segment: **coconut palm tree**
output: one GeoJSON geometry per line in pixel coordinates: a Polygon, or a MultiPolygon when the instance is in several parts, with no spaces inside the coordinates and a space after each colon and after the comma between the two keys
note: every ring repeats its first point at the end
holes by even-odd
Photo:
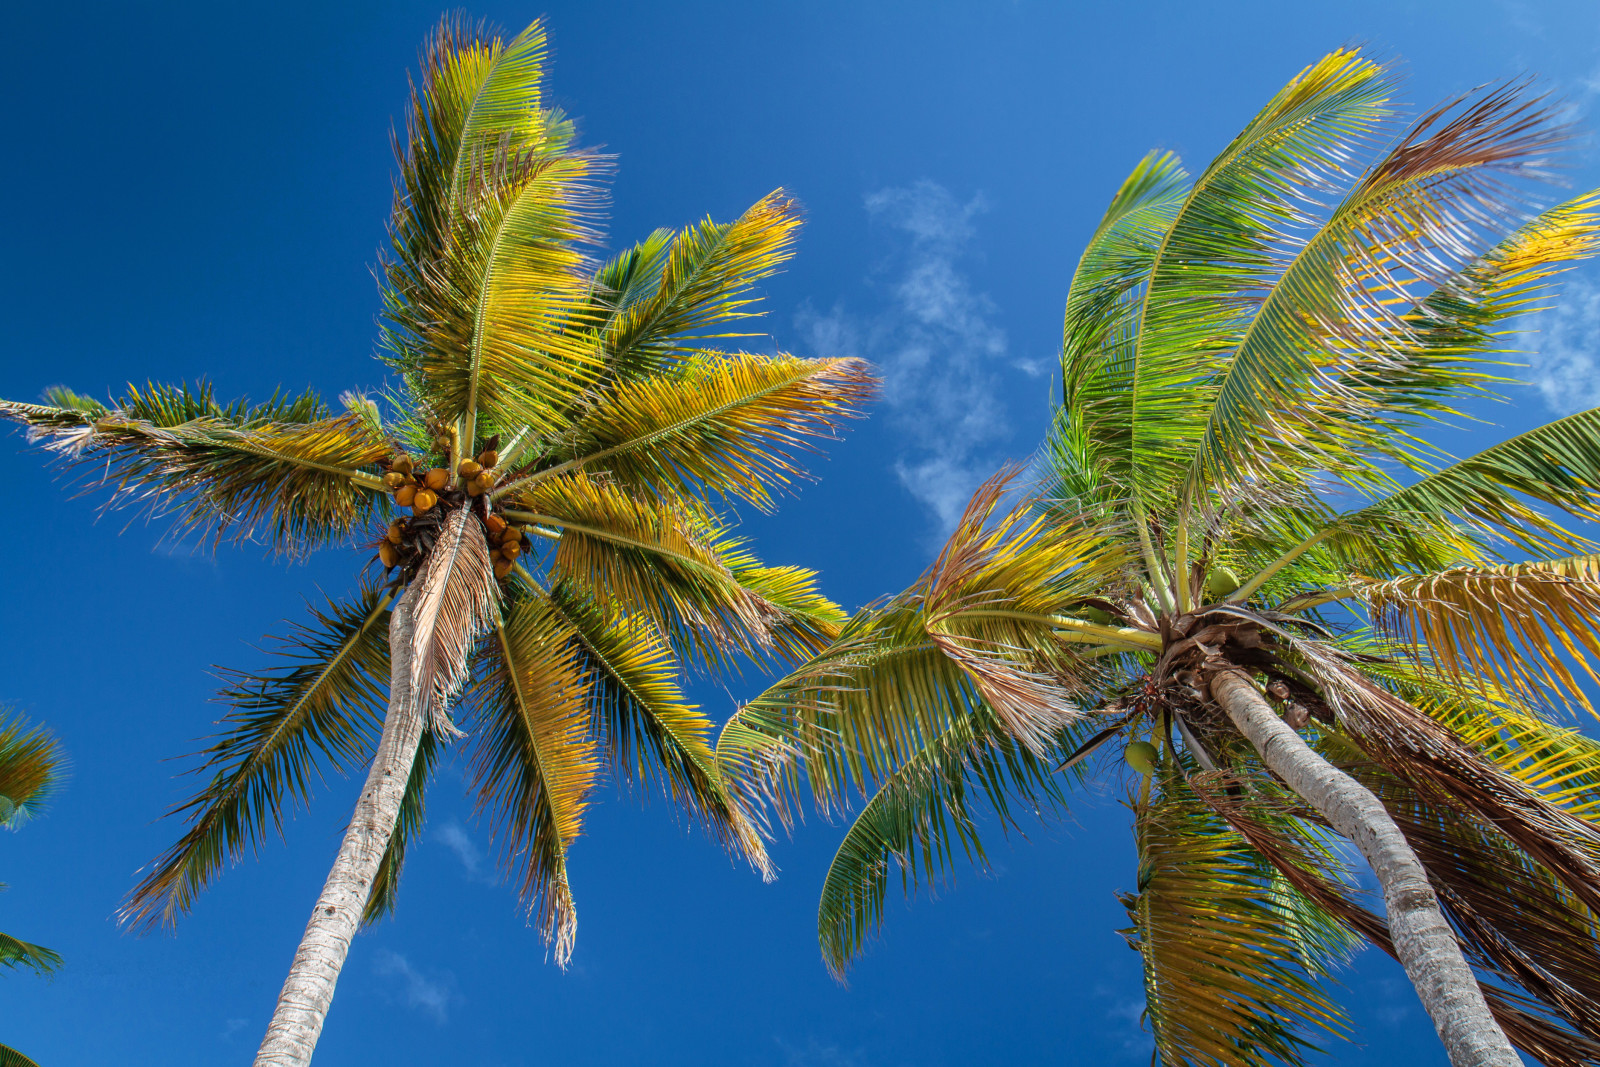
{"type": "Polygon", "coordinates": [[[448,19],[426,43],[397,152],[400,172],[383,277],[386,358],[399,383],[380,397],[345,394],[341,413],[311,395],[222,404],[207,386],[146,386],[104,404],[56,389],[45,404],[5,403],[0,411],[28,425],[33,438],[118,495],[175,514],[181,527],[266,541],[290,554],[355,540],[376,549],[383,570],[350,599],[318,608],[287,637],[280,666],[230,678],[224,732],[201,753],[200,791],[180,808],[189,830],[150,867],[121,912],[134,927],[172,923],[231,858],[257,847],[309,794],[318,771],[370,765],[352,819],[299,947],[256,1063],[308,1063],[354,933],[393,908],[403,858],[423,819],[424,789],[445,745],[461,735],[450,708],[459,693],[478,804],[499,828],[503,861],[560,964],[569,959],[577,926],[566,864],[601,768],[663,790],[731,850],[770,875],[759,834],[716,767],[708,722],[675,681],[682,661],[718,669],[743,656],[802,656],[823,647],[842,617],[803,569],[762,566],[717,511],[731,499],[769,508],[809,439],[831,434],[872,387],[861,363],[713,350],[709,343],[755,312],[750,287],[788,258],[798,223],[794,202],[778,191],[732,222],[659,232],[601,264],[591,260],[604,159],[577,147],[571,122],[540,102],[545,33],[538,23],[509,41],[448,19]]]}
{"type": "Polygon", "coordinates": [[[880,923],[892,869],[911,886],[949,874],[960,854],[982,861],[982,809],[1000,827],[1060,804],[1074,775],[1129,767],[1138,868],[1125,936],[1143,958],[1146,1016],[1162,1064],[1298,1064],[1315,1032],[1346,1029],[1321,976],[1364,938],[1401,961],[1456,1065],[1518,1064],[1513,1045],[1552,1065],[1600,1062],[1600,745],[1551,716],[1587,702],[1573,675],[1600,650],[1600,555],[1565,520],[1600,517],[1600,408],[1570,416],[1454,462],[1423,435],[1464,397],[1485,393],[1507,320],[1538,306],[1554,273],[1600,244],[1600,193],[1535,214],[1524,196],[1563,133],[1520,85],[1478,92],[1395,129],[1390,74],[1353,51],[1338,51],[1303,71],[1194,179],[1170,153],[1147,156],[1119,190],[1079,261],[1067,300],[1059,416],[1027,492],[1008,504],[1016,470],[985,485],[935,562],[912,588],[857,613],[832,647],[741,709],[720,733],[719,761],[747,796],[766,792],[786,819],[805,791],[825,809],[864,800],[827,873],[818,914],[824,959],[840,975],[880,923]],[[1351,879],[1350,841],[1381,883],[1383,912],[1369,910],[1351,879]]]}
{"type": "MultiPolygon", "coordinates": [[[[0,828],[14,830],[39,813],[44,804],[59,786],[64,774],[65,760],[56,741],[42,728],[31,728],[21,719],[0,714],[0,828]]],[[[26,968],[40,975],[50,975],[61,965],[61,957],[54,950],[0,932],[0,965],[10,969],[26,968]]],[[[30,1058],[0,1042],[0,1067],[38,1067],[30,1058]]]]}

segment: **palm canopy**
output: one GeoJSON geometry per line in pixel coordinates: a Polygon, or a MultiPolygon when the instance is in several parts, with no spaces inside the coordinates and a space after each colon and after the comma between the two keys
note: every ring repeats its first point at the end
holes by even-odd
{"type": "Polygon", "coordinates": [[[382,394],[346,393],[337,409],[310,395],[221,404],[208,386],[150,385],[103,403],[57,388],[40,404],[0,404],[48,448],[118,494],[217,537],[260,538],[291,555],[351,541],[377,547],[392,581],[368,577],[353,598],[317,607],[284,638],[278,667],[229,677],[223,733],[200,753],[200,790],[178,810],[190,826],[131,893],[122,914],[132,924],[172,923],[227,862],[260,845],[310,794],[320,775],[369,760],[382,722],[390,669],[389,622],[401,584],[415,596],[411,680],[429,699],[429,720],[366,912],[369,922],[391,909],[405,849],[421,824],[428,773],[457,729],[445,709],[457,695],[479,805],[499,828],[504,864],[563,963],[576,929],[566,859],[601,771],[665,790],[732,850],[769,872],[759,835],[714,761],[709,720],[686,699],[677,677],[685,662],[722,670],[744,655],[790,657],[817,651],[835,632],[843,614],[816,591],[811,571],[763,565],[730,530],[720,506],[735,500],[768,509],[812,440],[831,436],[873,387],[863,365],[851,360],[808,360],[718,347],[755,310],[752,286],[789,258],[799,222],[795,203],[779,190],[733,221],[659,231],[610,259],[595,259],[606,159],[578,146],[572,123],[541,100],[546,33],[538,22],[511,40],[447,19],[426,44],[397,153],[400,168],[383,276],[385,358],[399,383],[382,394]]]}
{"type": "Polygon", "coordinates": [[[824,960],[840,976],[879,925],[893,868],[909,889],[983,856],[982,821],[1015,826],[1015,812],[1058,810],[1075,775],[1116,771],[1111,752],[1143,771],[1129,796],[1140,862],[1125,935],[1143,957],[1147,1015],[1161,1063],[1298,1064],[1316,1036],[1346,1029],[1320,978],[1362,938],[1394,951],[1387,921],[1365,907],[1326,818],[1285,786],[1219,708],[1211,683],[1224,674],[1249,678],[1311,746],[1378,796],[1422,862],[1501,1028],[1521,1048],[1551,1064],[1600,1064],[1600,745],[1551,716],[1587,702],[1574,678],[1600,649],[1600,557],[1569,521],[1595,518],[1600,501],[1600,410],[1580,413],[1455,461],[1427,442],[1424,428],[1490,388],[1509,319],[1541,306],[1553,275],[1600,244],[1600,193],[1537,213],[1523,204],[1563,133],[1520,86],[1478,92],[1397,130],[1390,73],[1357,53],[1340,50],[1303,71],[1195,178],[1170,153],[1147,156],[1122,185],[1080,259],[1068,296],[1062,356],[1063,401],[1032,485],[1016,500],[1010,471],[983,487],[937,560],[913,587],[857,613],[831,646],[736,712],[717,742],[722,767],[786,818],[805,793],[826,809],[864,800],[827,873],[817,917],[824,960]]]}

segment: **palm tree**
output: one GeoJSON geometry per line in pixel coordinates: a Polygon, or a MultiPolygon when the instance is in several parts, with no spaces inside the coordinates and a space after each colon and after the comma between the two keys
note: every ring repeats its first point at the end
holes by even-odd
{"type": "Polygon", "coordinates": [[[312,395],[220,404],[207,386],[146,386],[104,405],[60,388],[42,405],[6,402],[0,411],[29,425],[32,437],[130,499],[176,514],[180,525],[244,539],[257,534],[291,554],[352,540],[376,547],[388,581],[370,578],[354,598],[318,609],[286,638],[280,667],[234,676],[222,694],[233,709],[197,771],[204,786],[181,809],[189,828],[133,890],[120,914],[133,926],[171,924],[230,859],[259,845],[309,794],[318,771],[371,764],[347,832],[304,934],[256,1063],[283,1065],[309,1062],[353,934],[391,909],[405,852],[423,820],[424,788],[445,744],[460,736],[449,707],[460,692],[478,804],[501,829],[501,858],[560,964],[571,955],[576,923],[566,861],[603,764],[630,781],[660,787],[725,845],[770,876],[760,836],[714,763],[709,724],[677,684],[680,660],[720,669],[741,655],[802,657],[824,646],[842,617],[803,569],[763,566],[727,528],[717,506],[732,499],[770,508],[773,492],[799,473],[796,454],[810,439],[831,434],[873,386],[860,362],[716,351],[706,345],[755,312],[749,287],[788,258],[799,220],[793,202],[778,191],[732,222],[659,232],[598,266],[589,257],[605,159],[576,147],[572,123],[540,102],[545,33],[538,22],[510,41],[447,19],[425,45],[403,136],[383,289],[387,359],[400,384],[379,398],[346,393],[339,413],[312,395]]]}
{"type": "MultiPolygon", "coordinates": [[[[44,804],[59,786],[64,774],[65,760],[56,741],[41,728],[29,728],[25,721],[0,714],[0,828],[14,830],[39,813],[44,804]]],[[[26,968],[40,975],[52,974],[61,964],[61,957],[53,950],[0,932],[0,965],[10,969],[26,968]]],[[[38,1067],[30,1058],[0,1042],[0,1067],[38,1067]]]]}
{"type": "Polygon", "coordinates": [[[985,800],[1002,826],[1063,801],[1069,781],[1118,751],[1138,773],[1129,796],[1139,861],[1126,938],[1142,954],[1147,1019],[1163,1064],[1300,1063],[1311,1032],[1346,1028],[1320,977],[1363,938],[1402,962],[1455,1065],[1519,1064],[1513,1045],[1552,1065],[1600,1064],[1600,744],[1550,720],[1553,709],[1587,704],[1572,674],[1600,650],[1600,555],[1559,519],[1600,517],[1600,408],[1562,419],[1454,463],[1421,434],[1464,397],[1487,392],[1507,319],[1536,307],[1556,271],[1600,245],[1600,193],[1532,215],[1519,179],[1538,174],[1563,134],[1519,85],[1471,94],[1392,134],[1391,75],[1355,52],[1338,51],[1300,73],[1196,179],[1170,153],[1147,156],[1118,191],[1078,264],[1066,305],[1062,406],[1030,492],[1008,506],[1013,470],[984,486],[936,561],[913,587],[855,615],[834,645],[740,710],[720,734],[719,761],[748,796],[765,790],[786,820],[805,790],[825,809],[865,800],[829,868],[818,913],[824,959],[840,975],[882,920],[887,881],[897,865],[908,887],[949,874],[958,853],[982,861],[979,814],[985,800]],[[1340,841],[1352,841],[1382,884],[1383,914],[1364,907],[1340,841]]]}

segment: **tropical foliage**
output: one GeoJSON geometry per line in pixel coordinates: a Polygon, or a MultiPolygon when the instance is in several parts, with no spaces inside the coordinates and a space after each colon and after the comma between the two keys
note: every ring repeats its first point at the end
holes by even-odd
{"type": "Polygon", "coordinates": [[[830,647],[741,709],[720,734],[718,757],[728,774],[787,818],[805,798],[829,810],[863,802],[825,877],[818,932],[827,965],[841,975],[879,925],[894,870],[908,889],[949,875],[963,858],[982,863],[984,834],[1060,808],[1076,775],[1135,769],[1129,798],[1139,858],[1125,935],[1143,959],[1146,1019],[1162,1064],[1298,1064],[1318,1038],[1348,1032],[1324,974],[1363,940],[1395,953],[1396,897],[1383,917],[1362,898],[1326,805],[1285,785],[1289,739],[1349,795],[1375,795],[1427,874],[1416,906],[1442,910],[1503,1034],[1546,1064],[1600,1064],[1600,746],[1556,717],[1579,706],[1600,645],[1600,556],[1571,523],[1600,515],[1600,409],[1577,414],[1456,461],[1428,441],[1427,427],[1490,391],[1512,319],[1543,305],[1555,274],[1600,244],[1600,193],[1537,212],[1525,208],[1564,133],[1520,85],[1477,92],[1397,128],[1391,73],[1355,52],[1337,51],[1302,72],[1196,177],[1167,152],[1147,156],[1117,192],[1078,263],[1066,304],[1059,416],[1031,481],[1007,471],[982,488],[937,560],[912,588],[859,612],[830,647]],[[1254,745],[1242,731],[1247,703],[1276,706],[1271,744],[1254,745]]]}
{"type": "Polygon", "coordinates": [[[0,412],[29,426],[31,437],[124,501],[175,517],[180,529],[267,543],[289,555],[354,542],[379,563],[350,598],[317,606],[284,636],[276,666],[229,676],[222,733],[199,754],[197,793],[177,810],[188,829],[145,873],[121,913],[131,925],[172,924],[224,867],[279,832],[325,774],[369,764],[396,715],[396,684],[416,695],[427,728],[395,751],[406,782],[398,813],[370,827],[383,852],[358,916],[368,923],[393,910],[404,858],[424,819],[426,786],[444,747],[462,736],[478,806],[496,830],[504,868],[561,964],[570,958],[577,924],[568,861],[601,774],[665,793],[732,851],[769,873],[761,838],[713,757],[711,723],[686,697],[678,678],[685,664],[718,671],[743,656],[804,657],[834,637],[843,614],[816,591],[811,571],[763,565],[730,529],[722,505],[739,500],[766,510],[796,476],[809,442],[832,436],[873,387],[860,362],[750,353],[734,347],[756,309],[753,287],[790,257],[800,219],[794,201],[778,190],[732,221],[658,231],[612,257],[596,259],[606,158],[579,146],[573,123],[540,96],[547,38],[539,23],[509,41],[451,18],[426,43],[397,152],[400,171],[383,274],[384,342],[392,389],[344,395],[335,407],[310,394],[223,404],[208,385],[147,385],[101,403],[58,388],[41,404],[3,403],[0,412]]]}
{"type": "MultiPolygon", "coordinates": [[[[57,742],[43,728],[30,728],[24,720],[0,714],[0,828],[15,830],[40,812],[60,783],[65,771],[65,760],[57,742]]],[[[62,963],[61,956],[52,950],[0,931],[0,965],[10,970],[26,969],[40,975],[51,975],[62,963]]],[[[0,1043],[0,1067],[37,1067],[31,1059],[9,1046],[0,1043]]]]}

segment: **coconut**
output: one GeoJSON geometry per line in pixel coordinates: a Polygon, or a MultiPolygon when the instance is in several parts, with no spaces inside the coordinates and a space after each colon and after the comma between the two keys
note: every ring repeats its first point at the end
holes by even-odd
{"type": "Polygon", "coordinates": [[[505,558],[514,560],[521,553],[521,546],[519,542],[508,539],[500,545],[499,550],[505,558]]]}
{"type": "Polygon", "coordinates": [[[391,470],[406,474],[411,474],[414,470],[414,462],[409,456],[401,455],[391,463],[391,470]]]}
{"type": "Polygon", "coordinates": [[[490,535],[497,538],[507,530],[507,524],[502,516],[494,514],[489,514],[485,520],[485,525],[490,535]]]}
{"type": "Polygon", "coordinates": [[[523,539],[524,534],[521,528],[517,527],[506,527],[502,539],[505,543],[515,543],[523,539]]]}
{"type": "Polygon", "coordinates": [[[415,497],[418,491],[416,487],[408,485],[398,489],[395,494],[396,501],[400,506],[407,507],[412,506],[415,497]]]}
{"type": "Polygon", "coordinates": [[[487,469],[492,468],[498,465],[499,457],[497,451],[491,449],[487,449],[477,456],[477,461],[482,468],[487,469]]]}
{"type": "Polygon", "coordinates": [[[438,498],[436,493],[430,489],[421,489],[416,492],[413,501],[413,508],[416,514],[424,513],[436,505],[438,498]]]}
{"type": "Polygon", "coordinates": [[[1109,625],[1113,623],[1112,616],[1107,611],[1093,606],[1085,606],[1077,609],[1077,615],[1086,621],[1100,625],[1109,625]]]}
{"type": "Polygon", "coordinates": [[[428,471],[424,477],[423,481],[427,489],[436,492],[443,489],[449,484],[450,476],[448,470],[441,468],[435,468],[428,471]]]}
{"type": "Polygon", "coordinates": [[[513,562],[508,559],[500,559],[494,562],[493,569],[494,576],[498,579],[503,579],[509,574],[513,567],[513,562]]]}
{"type": "Polygon", "coordinates": [[[1128,744],[1124,750],[1124,757],[1127,763],[1142,775],[1148,775],[1153,772],[1159,757],[1159,752],[1154,745],[1146,741],[1135,741],[1128,744]]]}
{"type": "Polygon", "coordinates": [[[482,468],[475,460],[469,459],[464,459],[458,466],[457,473],[464,478],[471,478],[479,474],[482,468]]]}
{"type": "Polygon", "coordinates": [[[386,535],[388,541],[395,544],[401,543],[404,536],[404,524],[397,520],[389,525],[386,535]]]}
{"type": "Polygon", "coordinates": [[[1206,578],[1206,594],[1214,600],[1218,600],[1236,591],[1241,586],[1241,581],[1235,572],[1226,566],[1219,566],[1212,569],[1206,578]]]}
{"type": "Polygon", "coordinates": [[[379,545],[378,554],[380,559],[386,569],[395,567],[399,561],[399,553],[395,546],[387,541],[379,545]]]}
{"type": "Polygon", "coordinates": [[[466,490],[469,497],[477,497],[482,495],[485,490],[476,481],[472,481],[467,484],[466,490]]]}
{"type": "Polygon", "coordinates": [[[472,483],[478,486],[481,491],[487,491],[494,486],[495,480],[493,472],[488,470],[483,470],[472,479],[472,483]]]}
{"type": "Polygon", "coordinates": [[[392,488],[397,488],[404,485],[407,479],[405,473],[396,471],[390,471],[383,476],[383,482],[392,488]]]}

